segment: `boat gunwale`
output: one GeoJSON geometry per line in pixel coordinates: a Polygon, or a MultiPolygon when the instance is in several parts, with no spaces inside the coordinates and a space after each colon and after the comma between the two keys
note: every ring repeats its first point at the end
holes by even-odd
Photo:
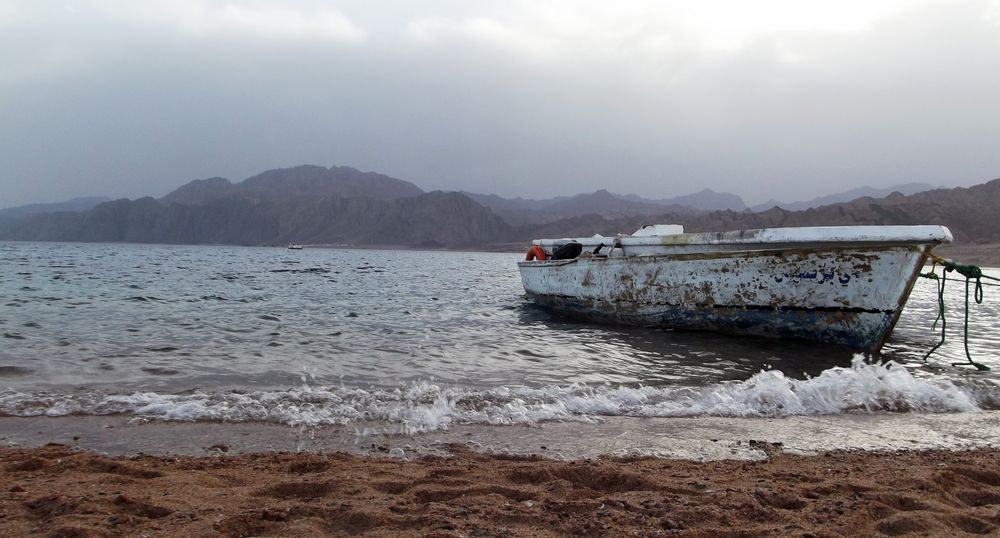
{"type": "Polygon", "coordinates": [[[530,243],[545,246],[555,246],[569,242],[578,242],[586,246],[594,246],[609,241],[621,247],[643,247],[742,246],[751,247],[759,245],[796,244],[818,245],[837,244],[937,244],[953,242],[953,235],[945,225],[918,225],[884,226],[873,225],[869,226],[834,226],[769,228],[734,230],[719,232],[699,232],[664,235],[632,235],[550,238],[533,239],[530,243]]]}
{"type": "Polygon", "coordinates": [[[641,253],[609,256],[582,255],[572,259],[519,261],[518,268],[537,268],[556,267],[578,262],[602,262],[612,260],[633,260],[647,262],[655,262],[657,258],[663,258],[665,262],[730,258],[781,257],[798,254],[810,254],[848,250],[862,254],[881,251],[887,248],[910,247],[922,253],[921,266],[933,246],[925,242],[908,242],[890,243],[847,244],[840,242],[823,245],[823,248],[815,248],[804,244],[766,245],[770,248],[749,249],[745,248],[728,248],[704,250],[692,248],[698,245],[663,245],[667,247],[678,247],[676,252],[641,253]]]}

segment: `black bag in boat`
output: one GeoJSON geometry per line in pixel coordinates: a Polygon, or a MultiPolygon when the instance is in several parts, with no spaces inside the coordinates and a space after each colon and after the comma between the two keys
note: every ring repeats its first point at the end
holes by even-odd
{"type": "Polygon", "coordinates": [[[582,244],[575,242],[572,242],[556,247],[553,251],[551,259],[555,260],[574,259],[580,255],[582,251],[582,244]]]}

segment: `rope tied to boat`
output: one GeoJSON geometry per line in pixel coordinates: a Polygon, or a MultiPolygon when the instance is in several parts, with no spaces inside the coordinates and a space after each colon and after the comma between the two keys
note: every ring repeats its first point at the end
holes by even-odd
{"type": "MultiPolygon", "coordinates": [[[[972,360],[968,346],[969,312],[970,285],[974,284],[972,297],[976,304],[981,304],[983,300],[983,278],[994,280],[999,280],[983,274],[982,269],[974,265],[965,265],[928,253],[934,264],[929,273],[920,273],[919,276],[936,281],[938,296],[938,314],[931,328],[936,330],[937,322],[941,321],[941,340],[929,350],[922,360],[926,361],[945,341],[946,329],[946,323],[944,295],[945,285],[948,280],[958,280],[947,278],[947,273],[955,272],[965,277],[964,329],[963,336],[964,349],[968,363],[981,371],[990,371],[989,367],[972,360]],[[943,267],[942,275],[938,275],[935,271],[939,264],[943,267]]],[[[965,364],[966,363],[952,363],[952,367],[965,364]]]]}

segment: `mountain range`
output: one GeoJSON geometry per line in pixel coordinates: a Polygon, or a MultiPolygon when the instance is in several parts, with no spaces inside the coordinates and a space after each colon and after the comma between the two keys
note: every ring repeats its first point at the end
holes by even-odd
{"type": "Polygon", "coordinates": [[[488,195],[463,192],[470,198],[487,207],[511,225],[542,224],[589,214],[595,214],[607,218],[616,218],[634,215],[645,215],[652,216],[669,212],[681,214],[689,214],[717,210],[743,210],[747,207],[738,196],[727,193],[717,193],[708,189],[693,194],[665,199],[645,199],[634,194],[620,195],[602,189],[595,192],[540,200],[518,198],[506,199],[493,194],[488,195]]]}
{"type": "Polygon", "coordinates": [[[312,165],[303,165],[291,168],[270,170],[249,178],[242,182],[234,184],[227,179],[219,177],[193,181],[164,196],[161,200],[164,204],[201,205],[227,198],[280,201],[308,197],[313,199],[334,197],[349,198],[369,198],[377,200],[391,200],[419,196],[425,192],[411,183],[373,172],[362,172],[354,168],[338,166],[328,168],[312,165]]]}
{"type": "Polygon", "coordinates": [[[0,219],[17,219],[35,215],[63,212],[85,211],[91,209],[99,204],[111,200],[104,195],[94,197],[85,197],[75,198],[64,202],[32,204],[0,209],[0,219]]]}
{"type": "Polygon", "coordinates": [[[784,226],[882,224],[946,224],[962,242],[1000,242],[1000,185],[1000,179],[970,188],[924,190],[925,184],[898,185],[885,197],[882,190],[866,188],[799,203],[810,205],[780,204],[788,207],[747,208],[738,196],[705,190],[695,194],[664,199],[651,199],[602,191],[544,200],[508,199],[493,195],[456,192],[425,192],[411,182],[343,166],[326,167],[307,165],[290,168],[270,170],[237,183],[218,177],[192,181],[161,198],[127,200],[78,199],[64,204],[24,206],[0,211],[0,238],[17,240],[278,245],[291,242],[318,245],[372,245],[435,248],[494,248],[503,244],[520,244],[536,237],[558,237],[629,232],[648,222],[683,224],[688,231],[701,231],[784,226]],[[844,200],[858,193],[873,194],[844,200]]]}
{"type": "Polygon", "coordinates": [[[608,235],[632,231],[652,222],[682,224],[687,232],[806,226],[938,224],[948,226],[954,236],[956,243],[1000,243],[1000,178],[986,183],[966,188],[938,189],[906,195],[897,192],[883,198],[862,197],[848,202],[827,205],[800,211],[791,211],[776,207],[760,212],[719,211],[694,214],[664,214],[652,219],[640,216],[612,219],[591,215],[568,219],[524,230],[524,236],[543,237],[587,236],[597,233],[608,235]]]}
{"type": "Polygon", "coordinates": [[[773,199],[761,204],[750,207],[751,212],[760,212],[776,207],[787,210],[794,211],[810,209],[832,204],[847,202],[863,197],[882,198],[896,192],[906,195],[932,190],[936,188],[926,183],[904,183],[885,188],[861,187],[842,192],[815,198],[807,201],[791,202],[781,202],[773,199]]]}
{"type": "Polygon", "coordinates": [[[118,241],[144,243],[194,243],[251,245],[295,243],[350,245],[388,245],[434,247],[472,246],[502,240],[511,234],[510,226],[486,208],[457,192],[424,192],[411,183],[378,174],[361,172],[347,167],[298,166],[293,168],[270,170],[234,185],[223,177],[192,181],[158,200],[150,197],[133,200],[121,199],[103,203],[87,211],[54,213],[30,216],[0,225],[0,238],[47,241],[118,241]]]}

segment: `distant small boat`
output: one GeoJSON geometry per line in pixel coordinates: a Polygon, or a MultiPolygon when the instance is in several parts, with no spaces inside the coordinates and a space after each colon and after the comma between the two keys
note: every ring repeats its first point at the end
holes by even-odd
{"type": "Polygon", "coordinates": [[[296,244],[292,243],[287,245],[287,248],[293,250],[300,250],[304,248],[302,244],[296,244]]]}
{"type": "Polygon", "coordinates": [[[568,316],[597,322],[789,338],[837,344],[877,352],[890,334],[933,246],[953,240],[950,231],[944,226],[859,226],[780,228],[685,234],[679,225],[645,226],[629,236],[534,240],[525,262],[518,263],[524,289],[531,301],[568,316]]]}

